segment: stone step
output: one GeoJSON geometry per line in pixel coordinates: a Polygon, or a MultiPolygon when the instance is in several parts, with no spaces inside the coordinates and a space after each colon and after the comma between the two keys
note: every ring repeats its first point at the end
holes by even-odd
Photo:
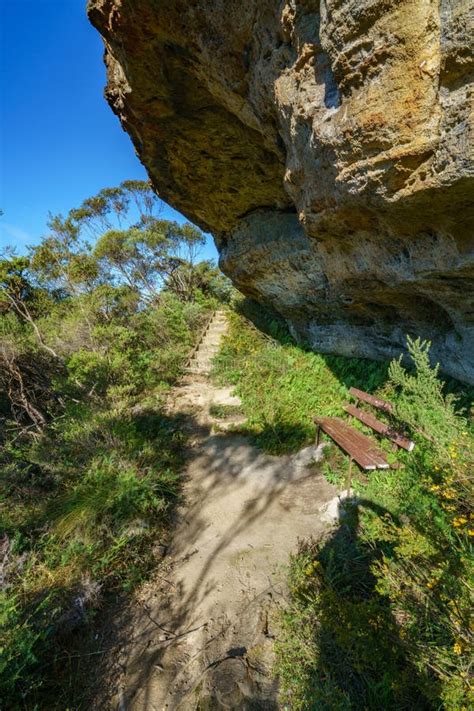
{"type": "Polygon", "coordinates": [[[209,331],[204,338],[219,338],[223,336],[225,332],[225,329],[221,330],[223,331],[219,330],[220,331],[215,330],[209,331]]]}
{"type": "Polygon", "coordinates": [[[193,357],[191,362],[186,369],[186,373],[198,375],[208,375],[212,369],[213,365],[213,360],[218,352],[223,335],[227,330],[227,321],[225,317],[222,313],[218,313],[210,324],[204,337],[193,357]]]}
{"type": "Polygon", "coordinates": [[[208,332],[202,341],[203,342],[205,342],[209,340],[218,341],[222,338],[224,332],[220,333],[216,332],[208,332]]]}
{"type": "Polygon", "coordinates": [[[218,338],[216,339],[207,339],[203,341],[200,347],[204,346],[203,345],[216,348],[217,349],[220,344],[221,340],[222,339],[218,338]]]}

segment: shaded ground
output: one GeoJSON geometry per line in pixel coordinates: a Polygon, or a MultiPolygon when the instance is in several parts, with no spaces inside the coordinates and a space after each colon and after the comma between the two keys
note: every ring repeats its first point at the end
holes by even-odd
{"type": "MultiPolygon", "coordinates": [[[[452,707],[444,706],[440,694],[440,685],[429,668],[421,669],[414,663],[405,631],[389,598],[378,589],[377,564],[395,555],[392,542],[365,538],[360,518],[369,512],[379,519],[399,526],[400,521],[386,508],[366,498],[351,497],[337,504],[339,523],[323,540],[306,539],[300,543],[298,555],[292,558],[289,575],[290,595],[279,637],[278,669],[281,682],[280,698],[282,707],[302,709],[330,709],[334,711],[366,710],[377,711],[431,711],[452,707]]],[[[420,598],[417,612],[421,620],[426,601],[420,598]]]]}
{"type": "Polygon", "coordinates": [[[179,510],[171,546],[153,578],[114,622],[115,648],[105,661],[104,678],[111,678],[111,683],[97,701],[100,707],[143,710],[214,708],[277,709],[277,684],[272,674],[274,631],[272,627],[273,611],[285,595],[285,567],[300,538],[320,535],[329,523],[325,505],[335,497],[335,491],[314,468],[305,467],[308,457],[275,457],[263,454],[240,435],[216,430],[217,421],[208,413],[212,405],[236,405],[236,399],[229,390],[213,386],[206,375],[213,352],[217,350],[220,336],[225,329],[222,317],[218,315],[196,357],[192,370],[174,394],[169,413],[184,415],[191,431],[192,446],[186,476],[183,504],[179,510]]]}

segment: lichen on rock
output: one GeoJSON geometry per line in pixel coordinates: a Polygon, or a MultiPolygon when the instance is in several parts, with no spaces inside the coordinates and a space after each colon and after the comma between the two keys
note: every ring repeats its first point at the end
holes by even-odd
{"type": "Polygon", "coordinates": [[[471,0],[173,0],[89,0],[89,16],[104,38],[108,76],[107,99],[132,139],[159,195],[215,236],[223,268],[240,290],[272,306],[286,318],[295,336],[321,351],[380,358],[392,357],[403,349],[407,332],[432,340],[432,354],[446,372],[474,384],[474,79],[473,60],[474,12],[471,0]]]}

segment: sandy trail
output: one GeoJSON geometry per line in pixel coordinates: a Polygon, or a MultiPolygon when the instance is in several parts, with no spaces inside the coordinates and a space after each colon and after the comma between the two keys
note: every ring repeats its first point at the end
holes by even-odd
{"type": "Polygon", "coordinates": [[[128,635],[116,657],[116,683],[111,708],[147,711],[169,709],[278,709],[278,687],[272,673],[274,634],[273,613],[285,596],[285,567],[300,538],[320,535],[329,524],[325,506],[334,499],[336,492],[314,468],[304,466],[305,455],[297,457],[276,457],[263,454],[239,434],[215,431],[216,421],[208,414],[211,404],[238,404],[230,389],[214,387],[206,375],[226,327],[224,314],[218,312],[197,354],[192,369],[173,399],[172,412],[192,416],[193,447],[187,470],[183,507],[179,511],[170,549],[152,580],[141,590],[132,618],[128,620],[128,635]]]}

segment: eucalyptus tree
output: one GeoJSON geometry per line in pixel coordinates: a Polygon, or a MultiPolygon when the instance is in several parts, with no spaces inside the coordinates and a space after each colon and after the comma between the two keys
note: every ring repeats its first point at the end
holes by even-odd
{"type": "Polygon", "coordinates": [[[7,251],[0,260],[0,313],[11,311],[23,322],[27,323],[32,329],[39,346],[56,359],[58,354],[46,343],[38,325],[38,317],[43,309],[48,295],[34,284],[34,276],[29,257],[16,255],[7,251]]]}
{"type": "Polygon", "coordinates": [[[99,239],[94,250],[95,257],[110,271],[117,283],[124,284],[139,291],[145,303],[156,299],[163,288],[168,287],[186,301],[192,296],[192,283],[183,267],[193,270],[199,252],[205,241],[204,235],[195,227],[187,223],[183,225],[173,222],[150,217],[139,225],[134,226],[127,230],[110,230],[99,239]]]}

